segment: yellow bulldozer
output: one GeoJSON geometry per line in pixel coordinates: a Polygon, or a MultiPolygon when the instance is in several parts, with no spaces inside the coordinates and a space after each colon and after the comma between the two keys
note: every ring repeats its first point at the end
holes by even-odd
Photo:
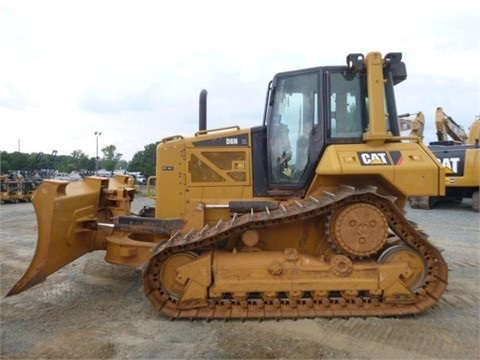
{"type": "Polygon", "coordinates": [[[401,53],[371,54],[348,54],[346,65],[316,67],[276,74],[268,87],[262,124],[245,130],[236,125],[212,130],[206,127],[206,90],[201,93],[199,130],[192,136],[175,135],[162,139],[157,147],[156,175],[148,179],[148,186],[155,191],[155,208],[133,216],[129,209],[135,193],[132,177],[119,175],[114,178],[90,177],[78,182],[45,181],[34,195],[33,202],[38,221],[38,243],[32,262],[24,275],[6,296],[15,295],[45,280],[47,276],[87,253],[97,250],[105,251],[106,262],[141,268],[145,294],[157,311],[170,318],[236,319],[373,316],[384,317],[419,313],[437,304],[448,283],[447,265],[441,254],[417,226],[406,218],[403,211],[409,196],[444,195],[444,169],[429,149],[415,137],[400,137],[393,87],[406,79],[407,74],[401,53]]]}

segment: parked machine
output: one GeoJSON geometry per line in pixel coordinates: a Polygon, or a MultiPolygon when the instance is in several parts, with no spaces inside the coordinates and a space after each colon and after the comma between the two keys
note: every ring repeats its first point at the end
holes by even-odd
{"type": "Polygon", "coordinates": [[[12,171],[8,174],[0,176],[0,204],[16,203],[22,200],[23,196],[22,187],[22,180],[20,179],[12,171]]]}
{"type": "Polygon", "coordinates": [[[400,128],[400,131],[410,131],[409,136],[415,136],[423,140],[424,136],[425,118],[424,114],[420,111],[415,114],[406,113],[398,116],[400,128]],[[414,118],[410,118],[413,116],[414,114],[414,118]]]}
{"type": "MultiPolygon", "coordinates": [[[[480,148],[479,144],[480,132],[480,119],[477,117],[472,123],[467,134],[461,125],[457,124],[453,119],[445,113],[441,107],[437,107],[435,121],[438,141],[430,142],[429,148],[446,168],[446,192],[444,196],[413,197],[409,199],[411,207],[417,208],[430,209],[440,202],[461,203],[465,197],[472,199],[472,209],[478,212],[480,208],[479,190],[480,184],[480,148]]],[[[414,119],[413,123],[414,127],[418,125],[417,119],[414,119]]]]}
{"type": "Polygon", "coordinates": [[[132,216],[129,209],[135,193],[133,178],[119,174],[113,178],[89,177],[77,182],[44,181],[33,200],[38,222],[39,237],[35,256],[26,272],[6,296],[15,295],[45,280],[47,276],[88,252],[104,249],[107,262],[142,268],[145,295],[160,313],[172,318],[276,318],[374,316],[395,316],[419,313],[436,304],[447,287],[448,269],[441,253],[427,240],[427,236],[405,217],[403,210],[409,196],[444,195],[444,169],[421,141],[404,142],[400,135],[393,87],[407,78],[401,53],[349,54],[346,66],[326,66],[277,74],[268,85],[263,123],[248,130],[233,126],[217,129],[206,129],[206,91],[201,92],[200,130],[190,137],[176,135],[162,139],[157,148],[156,176],[148,179],[148,187],[155,185],[155,209],[143,212],[153,217],[132,216]]]}
{"type": "Polygon", "coordinates": [[[473,145],[479,142],[480,134],[480,120],[478,116],[474,120],[469,128],[469,134],[466,133],[463,127],[455,122],[452,117],[446,114],[441,107],[437,107],[435,115],[435,123],[437,131],[436,135],[438,140],[434,145],[448,145],[449,143],[473,145]]]}
{"type": "Polygon", "coordinates": [[[13,170],[9,170],[7,174],[0,176],[0,204],[6,204],[22,202],[30,202],[35,190],[37,185],[33,179],[29,177],[28,172],[24,171],[13,170]]]}
{"type": "Polygon", "coordinates": [[[43,170],[40,169],[41,161],[44,155],[43,151],[38,153],[28,168],[21,170],[8,170],[8,173],[0,176],[0,204],[6,204],[22,202],[30,202],[39,184],[42,183],[44,177],[50,178],[55,170],[51,170],[54,164],[57,151],[53,150],[47,169],[43,170]]]}

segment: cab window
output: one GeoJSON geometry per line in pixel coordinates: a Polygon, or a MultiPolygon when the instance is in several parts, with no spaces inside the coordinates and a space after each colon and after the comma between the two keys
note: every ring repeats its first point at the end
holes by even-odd
{"type": "Polygon", "coordinates": [[[270,178],[272,184],[298,184],[307,166],[309,158],[310,140],[313,127],[318,123],[318,76],[315,72],[309,74],[288,76],[280,79],[276,82],[272,116],[268,134],[270,178]]]}
{"type": "Polygon", "coordinates": [[[362,124],[362,101],[364,98],[361,92],[361,85],[358,74],[330,73],[329,79],[330,97],[330,109],[329,132],[330,138],[356,138],[361,137],[364,131],[364,124],[362,124]]]}

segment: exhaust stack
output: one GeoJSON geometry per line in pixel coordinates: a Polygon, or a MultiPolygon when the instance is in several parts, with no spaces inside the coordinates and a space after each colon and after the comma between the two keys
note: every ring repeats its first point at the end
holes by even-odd
{"type": "Polygon", "coordinates": [[[202,89],[200,93],[199,102],[199,131],[206,130],[207,126],[207,105],[206,101],[208,93],[206,89],[202,89]]]}

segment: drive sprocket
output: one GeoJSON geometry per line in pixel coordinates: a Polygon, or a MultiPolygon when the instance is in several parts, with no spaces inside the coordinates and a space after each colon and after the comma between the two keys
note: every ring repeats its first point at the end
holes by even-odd
{"type": "Polygon", "coordinates": [[[330,237],[335,247],[343,253],[355,257],[366,257],[376,253],[385,246],[388,235],[388,224],[384,214],[378,208],[371,204],[363,203],[355,203],[345,205],[334,211],[330,219],[329,225],[330,231],[330,237]]]}

